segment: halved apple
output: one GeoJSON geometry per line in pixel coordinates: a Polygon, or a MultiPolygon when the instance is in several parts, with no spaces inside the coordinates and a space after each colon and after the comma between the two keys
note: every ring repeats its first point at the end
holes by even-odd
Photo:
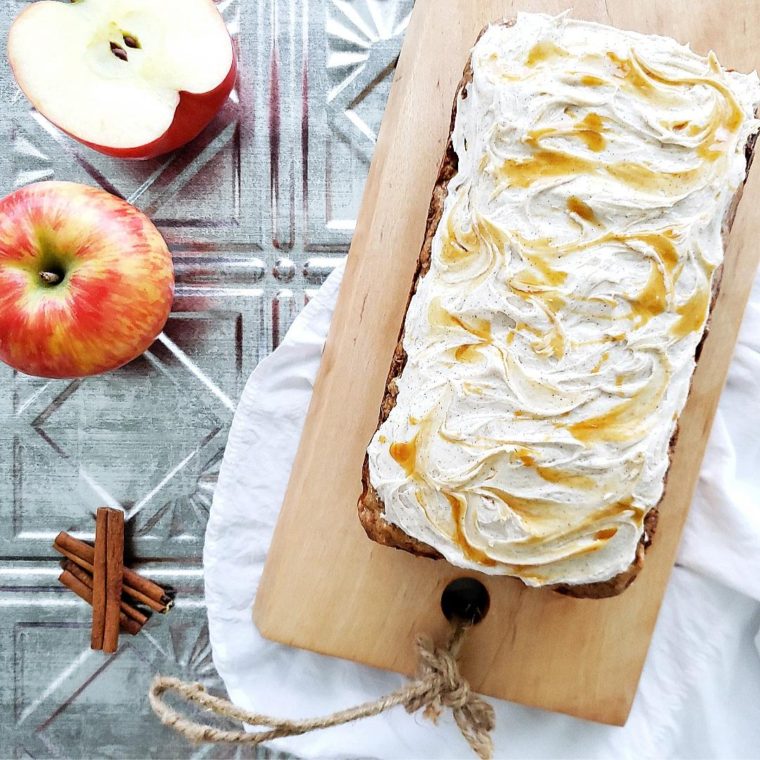
{"type": "Polygon", "coordinates": [[[107,155],[128,158],[149,158],[174,150],[195,137],[210,121],[225,102],[234,86],[237,68],[232,41],[213,0],[79,0],[73,3],[43,0],[27,7],[14,21],[9,32],[8,57],[17,82],[37,110],[50,121],[77,140],[107,155]]]}

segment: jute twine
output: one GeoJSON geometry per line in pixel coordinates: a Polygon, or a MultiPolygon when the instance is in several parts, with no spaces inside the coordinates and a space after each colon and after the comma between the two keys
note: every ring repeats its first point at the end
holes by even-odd
{"type": "Polygon", "coordinates": [[[452,630],[444,648],[436,647],[428,636],[418,635],[415,643],[418,656],[418,670],[416,678],[397,690],[374,701],[317,718],[298,720],[279,719],[241,709],[227,700],[208,694],[200,683],[189,683],[173,677],[156,676],[149,691],[150,706],[162,722],[193,742],[230,743],[258,745],[280,737],[295,736],[377,715],[397,706],[403,706],[411,714],[424,707],[424,715],[435,723],[444,707],[450,708],[461,733],[475,753],[484,760],[492,757],[493,747],[491,733],[496,723],[493,707],[471,691],[469,684],[460,673],[456,660],[471,623],[457,621],[452,624],[452,630]],[[167,704],[162,697],[166,691],[173,691],[185,700],[221,716],[253,726],[264,726],[268,729],[254,732],[226,730],[188,719],[167,704]]]}

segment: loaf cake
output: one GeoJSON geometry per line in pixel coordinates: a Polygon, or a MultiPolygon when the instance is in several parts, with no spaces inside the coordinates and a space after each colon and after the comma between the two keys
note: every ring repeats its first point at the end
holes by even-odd
{"type": "Polygon", "coordinates": [[[548,587],[578,596],[601,597],[618,594],[635,578],[653,534],[677,429],[719,284],[724,246],[752,155],[760,96],[758,77],[724,70],[712,52],[706,58],[666,37],[644,35],[560,16],[521,13],[514,21],[488,25],[473,47],[454,105],[449,141],[431,200],[427,229],[402,331],[391,365],[377,428],[366,453],[359,516],[368,536],[378,542],[486,574],[515,576],[529,586],[548,587]]]}

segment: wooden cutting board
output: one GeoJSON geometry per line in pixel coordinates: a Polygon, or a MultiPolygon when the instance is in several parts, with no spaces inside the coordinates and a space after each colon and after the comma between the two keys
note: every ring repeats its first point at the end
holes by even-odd
{"type": "MultiPolygon", "coordinates": [[[[469,51],[481,28],[489,21],[514,16],[519,9],[557,13],[571,6],[559,0],[417,0],[406,36],[366,188],[342,288],[293,472],[257,597],[254,618],[263,636],[280,642],[409,674],[414,671],[413,638],[418,631],[442,636],[447,626],[440,608],[441,592],[450,580],[468,574],[443,562],[422,559],[370,542],[359,524],[356,511],[364,452],[374,430],[389,364],[399,331],[425,227],[428,204],[447,136],[453,97],[469,51]]],[[[681,426],[655,540],[638,580],[621,596],[605,600],[575,600],[549,591],[531,590],[513,579],[479,576],[491,595],[491,611],[473,631],[463,654],[463,671],[476,691],[609,724],[623,724],[628,716],[699,471],[700,464],[760,254],[760,169],[749,178],[728,246],[722,287],[681,426]]],[[[671,35],[702,53],[714,48],[723,64],[745,72],[760,67],[755,31],[760,28],[760,2],[729,0],[605,0],[573,0],[573,15],[635,30],[671,35]]]]}

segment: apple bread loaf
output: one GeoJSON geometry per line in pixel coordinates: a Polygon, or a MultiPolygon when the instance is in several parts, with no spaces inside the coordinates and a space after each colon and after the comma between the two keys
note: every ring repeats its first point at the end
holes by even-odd
{"type": "Polygon", "coordinates": [[[391,364],[377,428],[365,458],[359,515],[369,537],[378,542],[479,572],[514,576],[530,586],[551,587],[577,596],[602,597],[619,593],[635,578],[653,534],[677,428],[719,283],[724,246],[752,155],[760,90],[757,76],[723,70],[713,53],[704,58],[669,38],[638,34],[559,16],[520,14],[515,21],[489,25],[475,43],[455,100],[449,140],[431,200],[428,223],[402,331],[391,364]]]}

